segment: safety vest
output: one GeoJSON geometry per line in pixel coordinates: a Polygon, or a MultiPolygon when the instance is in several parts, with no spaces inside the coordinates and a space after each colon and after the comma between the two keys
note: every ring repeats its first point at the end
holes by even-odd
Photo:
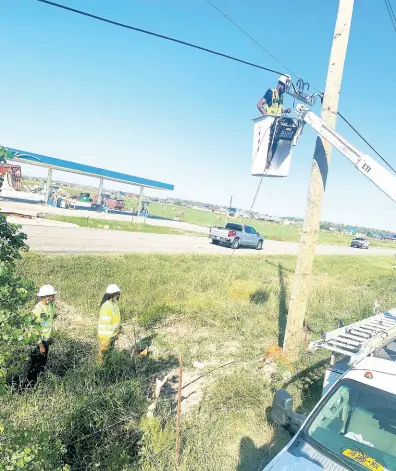
{"type": "Polygon", "coordinates": [[[272,93],[272,105],[270,106],[267,105],[267,114],[272,115],[282,115],[283,109],[283,96],[278,93],[277,89],[271,89],[272,93]]]}
{"type": "Polygon", "coordinates": [[[43,304],[40,300],[37,304],[33,310],[33,314],[36,318],[37,321],[40,325],[40,340],[48,340],[51,336],[55,314],[55,307],[53,303],[43,304]]]}
{"type": "Polygon", "coordinates": [[[120,311],[117,303],[113,301],[108,300],[101,306],[99,315],[98,330],[98,338],[111,338],[117,335],[120,324],[120,311]]]}

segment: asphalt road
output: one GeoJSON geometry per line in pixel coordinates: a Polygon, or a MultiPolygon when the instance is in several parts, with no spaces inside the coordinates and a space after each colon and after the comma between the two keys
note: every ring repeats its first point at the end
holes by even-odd
{"type": "MultiPolygon", "coordinates": [[[[22,229],[28,236],[28,244],[32,250],[44,253],[185,253],[208,254],[220,254],[229,255],[234,252],[230,248],[212,245],[207,237],[200,237],[132,232],[113,231],[98,229],[50,225],[49,221],[44,225],[24,225],[22,220],[22,229]]],[[[266,240],[262,251],[246,248],[240,248],[233,253],[236,255],[251,255],[257,256],[265,254],[297,254],[298,245],[297,243],[266,240]]],[[[392,255],[396,254],[395,250],[379,248],[372,248],[368,250],[355,249],[348,247],[332,245],[317,245],[316,254],[333,255],[392,255]]]]}

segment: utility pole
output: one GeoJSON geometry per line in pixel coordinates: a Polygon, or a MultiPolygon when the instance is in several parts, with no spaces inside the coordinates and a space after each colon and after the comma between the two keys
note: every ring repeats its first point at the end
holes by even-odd
{"type": "Polygon", "coordinates": [[[231,208],[233,199],[233,196],[231,196],[229,206],[227,209],[226,214],[226,226],[228,222],[228,216],[229,212],[228,209],[231,208]]]}
{"type": "MultiPolygon", "coordinates": [[[[293,360],[297,358],[302,345],[303,333],[303,328],[310,289],[315,246],[319,229],[323,202],[332,147],[327,141],[318,136],[313,161],[305,217],[303,224],[298,254],[297,264],[293,282],[283,346],[283,352],[289,359],[293,360]]],[[[334,128],[336,121],[341,84],[348,43],[353,10],[354,0],[339,0],[339,5],[330,58],[326,84],[323,100],[321,118],[334,128]]]]}

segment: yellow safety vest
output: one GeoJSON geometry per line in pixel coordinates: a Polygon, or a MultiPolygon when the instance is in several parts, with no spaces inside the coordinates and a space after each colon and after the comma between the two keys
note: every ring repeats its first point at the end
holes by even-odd
{"type": "Polygon", "coordinates": [[[37,304],[33,310],[33,314],[36,318],[37,321],[40,325],[41,329],[40,336],[40,340],[48,340],[51,336],[52,331],[53,327],[53,322],[56,314],[55,311],[55,307],[53,303],[43,304],[40,300],[37,304]]]}
{"type": "Polygon", "coordinates": [[[108,300],[101,306],[99,315],[98,330],[98,338],[111,338],[117,335],[120,324],[120,311],[118,305],[115,301],[108,300]]]}
{"type": "Polygon", "coordinates": [[[278,93],[277,89],[272,89],[272,104],[271,106],[267,105],[267,114],[272,115],[282,115],[283,111],[283,96],[278,93]]]}

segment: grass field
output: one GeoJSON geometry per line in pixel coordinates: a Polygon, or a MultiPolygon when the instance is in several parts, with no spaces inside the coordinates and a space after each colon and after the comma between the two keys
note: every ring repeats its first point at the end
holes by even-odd
{"type": "MultiPolygon", "coordinates": [[[[209,227],[215,225],[224,225],[226,221],[225,213],[216,213],[186,208],[183,206],[153,202],[149,204],[149,211],[152,216],[168,219],[173,219],[177,216],[182,221],[202,226],[209,227]]],[[[287,226],[282,224],[238,218],[234,221],[251,225],[267,239],[282,241],[298,242],[300,237],[300,227],[292,226],[287,226]]],[[[325,244],[349,246],[353,236],[321,230],[319,233],[318,243],[325,244]]],[[[396,248],[396,244],[392,242],[371,239],[370,242],[372,247],[396,248]]],[[[125,210],[137,209],[138,198],[125,198],[125,210]]],[[[68,192],[77,195],[83,192],[89,191],[92,196],[96,193],[83,187],[79,188],[66,187],[68,192]]],[[[27,184],[37,184],[37,182],[29,180],[23,180],[27,184]]]]}
{"type": "MultiPolygon", "coordinates": [[[[50,352],[48,368],[35,390],[0,399],[0,423],[7,423],[16,430],[27,430],[34,436],[59,440],[71,470],[175,471],[175,381],[163,391],[154,419],[146,419],[148,399],[157,377],[161,378],[177,366],[177,357],[182,354],[184,367],[184,384],[192,383],[183,390],[185,414],[182,418],[181,471],[258,471],[285,444],[286,434],[272,427],[267,419],[274,389],[287,385],[301,411],[308,411],[320,395],[323,367],[317,365],[324,357],[303,355],[288,380],[281,365],[269,379],[257,359],[271,346],[281,343],[284,331],[290,283],[296,259],[290,256],[272,256],[259,261],[249,257],[228,258],[205,256],[138,255],[106,256],[50,256],[30,254],[22,260],[19,269],[40,284],[50,282],[59,290],[57,329],[50,352]],[[123,288],[120,304],[125,332],[120,340],[120,350],[114,353],[106,368],[95,365],[97,317],[100,299],[109,282],[116,282],[123,288]],[[153,354],[143,358],[133,356],[134,347],[142,338],[152,345],[153,354]],[[204,363],[204,369],[194,369],[195,360],[204,363]],[[211,370],[232,361],[236,361],[227,367],[211,370]],[[210,373],[198,380],[203,373],[210,373]]],[[[308,312],[309,338],[317,338],[321,332],[336,327],[338,318],[347,323],[371,314],[371,305],[376,298],[384,309],[396,305],[395,259],[387,257],[331,257],[316,257],[312,291],[308,312]]]]}
{"type": "Polygon", "coordinates": [[[45,219],[54,220],[64,222],[72,223],[82,227],[97,228],[101,229],[105,228],[111,230],[151,233],[164,234],[183,235],[204,236],[203,234],[161,226],[156,226],[145,224],[134,223],[131,221],[113,221],[105,219],[85,218],[87,217],[69,216],[47,215],[46,214],[45,219]]]}
{"type": "MultiPolygon", "coordinates": [[[[160,203],[150,203],[150,214],[154,216],[172,219],[179,213],[184,213],[180,220],[201,226],[224,225],[226,221],[225,215],[220,213],[215,213],[185,208],[181,206],[167,205],[160,203]]],[[[296,226],[253,220],[239,218],[234,221],[237,222],[251,225],[267,239],[282,241],[298,242],[300,237],[300,228],[296,226]]],[[[319,231],[318,243],[323,244],[340,245],[349,246],[353,236],[335,233],[330,231],[319,231]]],[[[374,240],[370,240],[371,246],[378,247],[395,248],[396,246],[393,242],[374,240]]],[[[230,218],[230,222],[234,220],[230,218]]]]}
{"type": "MultiPolygon", "coordinates": [[[[183,208],[178,206],[165,205],[161,203],[150,203],[150,215],[168,219],[174,219],[178,214],[183,213],[183,216],[178,218],[182,221],[202,226],[221,225],[225,225],[225,216],[219,214],[183,208]]],[[[300,235],[300,228],[293,226],[289,226],[261,221],[246,221],[237,219],[235,222],[249,224],[255,227],[257,231],[264,235],[266,239],[282,241],[298,242],[300,235]]],[[[131,224],[128,222],[95,222],[91,218],[88,223],[92,227],[100,227],[100,225],[108,225],[113,229],[134,231],[145,232],[151,232],[172,234],[189,233],[168,228],[137,224],[131,224]]],[[[342,234],[339,234],[328,231],[320,231],[318,241],[321,244],[340,245],[349,246],[353,237],[342,234]]],[[[51,216],[47,218],[69,222],[73,222],[79,225],[86,227],[86,218],[82,218],[71,216],[51,216]]],[[[396,245],[392,242],[372,240],[370,242],[372,247],[396,248],[396,245]]]]}

